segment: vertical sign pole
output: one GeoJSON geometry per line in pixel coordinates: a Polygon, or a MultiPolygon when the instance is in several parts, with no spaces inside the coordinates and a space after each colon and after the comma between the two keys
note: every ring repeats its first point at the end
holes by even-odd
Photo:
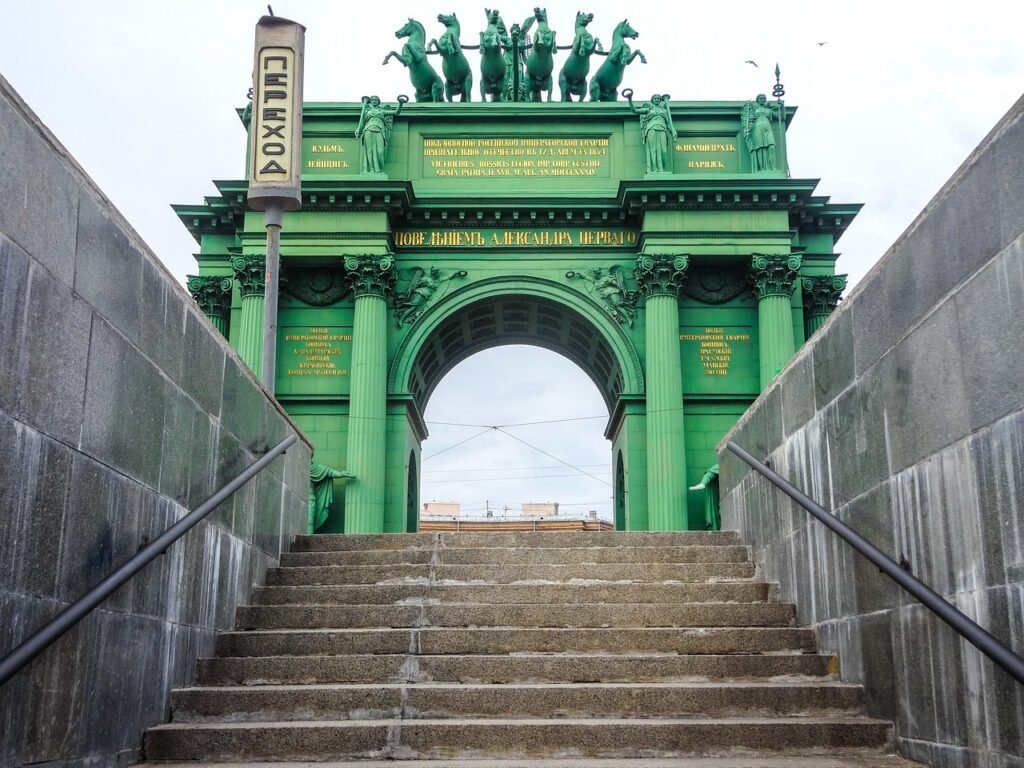
{"type": "Polygon", "coordinates": [[[267,234],[262,369],[261,378],[265,388],[272,394],[275,390],[281,231],[284,212],[301,208],[302,114],[304,40],[305,27],[282,17],[263,16],[256,25],[253,82],[253,106],[250,125],[248,205],[252,210],[263,211],[267,234]]]}
{"type": "Polygon", "coordinates": [[[264,213],[266,232],[266,271],[264,317],[264,336],[262,366],[262,381],[265,387],[271,394],[275,394],[278,299],[280,263],[280,237],[283,215],[283,207],[276,205],[268,205],[264,213]]]}

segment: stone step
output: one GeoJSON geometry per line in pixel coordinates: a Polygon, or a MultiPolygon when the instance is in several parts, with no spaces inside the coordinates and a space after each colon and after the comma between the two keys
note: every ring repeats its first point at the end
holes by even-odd
{"type": "Polygon", "coordinates": [[[682,563],[746,562],[750,557],[746,546],[713,545],[693,546],[624,546],[564,547],[526,547],[506,548],[484,547],[377,549],[328,551],[296,551],[282,554],[281,563],[283,567],[325,565],[457,564],[486,564],[509,563],[516,564],[631,563],[636,564],[661,562],[682,563]]]}
{"type": "Polygon", "coordinates": [[[583,629],[531,628],[432,628],[403,629],[338,629],[254,631],[221,633],[217,639],[217,654],[223,656],[293,656],[366,654],[487,655],[517,653],[654,653],[711,655],[792,652],[815,653],[815,637],[810,629],[798,627],[726,628],[589,628],[583,629]]]}
{"type": "Polygon", "coordinates": [[[324,534],[297,536],[290,551],[334,551],[380,549],[481,547],[503,549],[518,547],[564,548],[575,547],[738,545],[739,539],[736,531],[634,532],[475,532],[397,534],[324,534]]]}
{"type": "Polygon", "coordinates": [[[863,717],[805,717],[757,718],[669,718],[373,720],[238,723],[170,723],[147,730],[144,750],[149,760],[339,759],[380,758],[423,759],[509,757],[567,757],[644,758],[715,755],[727,751],[756,750],[760,753],[879,752],[891,747],[892,724],[863,717]]]}
{"type": "MultiPolygon", "coordinates": [[[[786,755],[774,757],[756,757],[744,756],[703,758],[699,757],[623,759],[577,759],[567,758],[508,760],[404,760],[400,763],[390,760],[327,762],[317,762],[317,768],[397,768],[451,768],[922,768],[921,764],[890,755],[861,754],[841,756],[814,755],[809,757],[786,755]]],[[[202,766],[230,768],[310,768],[309,763],[263,762],[256,763],[242,762],[219,763],[204,761],[202,766]]],[[[160,762],[156,763],[141,763],[138,768],[196,768],[196,762],[160,762]]]]}
{"type": "Polygon", "coordinates": [[[460,627],[483,626],[519,627],[726,627],[791,626],[795,613],[792,605],[776,603],[706,603],[589,604],[526,604],[506,605],[484,604],[368,605],[282,605],[241,607],[237,610],[236,627],[241,630],[255,629],[413,627],[460,627]]]}
{"type": "Polygon", "coordinates": [[[254,605],[357,605],[437,602],[442,603],[515,604],[533,603],[618,604],[701,602],[763,602],[777,594],[777,585],[751,581],[732,582],[645,584],[623,584],[603,582],[555,584],[452,585],[423,583],[396,583],[365,585],[327,585],[260,587],[255,590],[253,599],[254,605]]]}
{"type": "Polygon", "coordinates": [[[404,654],[311,656],[225,657],[199,659],[196,682],[204,686],[221,685],[419,682],[502,683],[547,682],[655,682],[720,680],[724,682],[785,677],[786,681],[833,680],[839,669],[836,657],[814,654],[776,653],[768,655],[692,655],[586,654],[409,656],[404,654]]]}
{"type": "Polygon", "coordinates": [[[383,565],[323,566],[276,568],[267,571],[267,585],[274,586],[317,584],[371,584],[384,582],[407,581],[466,583],[565,582],[576,580],[646,583],[671,581],[700,582],[711,580],[750,579],[755,575],[755,566],[749,562],[739,563],[655,563],[651,564],[615,563],[463,565],[383,565]]]}
{"type": "Polygon", "coordinates": [[[404,720],[451,718],[622,717],[682,717],[697,715],[709,717],[798,715],[812,713],[816,716],[853,714],[863,703],[863,690],[858,686],[832,682],[793,683],[757,682],[729,683],[716,681],[705,683],[585,683],[488,685],[451,683],[294,685],[201,687],[176,690],[172,696],[173,722],[197,722],[220,718],[232,721],[355,720],[400,718],[404,720]]]}

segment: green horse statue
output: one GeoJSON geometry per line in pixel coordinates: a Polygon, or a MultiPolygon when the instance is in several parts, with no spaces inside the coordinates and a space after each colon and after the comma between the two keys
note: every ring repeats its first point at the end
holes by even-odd
{"type": "Polygon", "coordinates": [[[556,51],[555,33],[548,25],[546,9],[535,7],[533,16],[527,19],[522,26],[523,35],[528,33],[534,21],[538,23],[526,65],[526,71],[530,100],[536,102],[542,101],[542,92],[547,92],[547,101],[551,101],[553,88],[552,77],[554,63],[553,55],[556,51]]]}
{"type": "Polygon", "coordinates": [[[456,95],[461,96],[461,102],[470,101],[473,77],[468,60],[462,50],[460,37],[461,28],[455,14],[439,14],[436,19],[447,28],[438,40],[431,40],[427,47],[427,53],[438,52],[442,58],[442,69],[445,79],[445,95],[450,103],[456,95]]]}
{"type": "Polygon", "coordinates": [[[394,33],[397,39],[408,38],[400,54],[395,51],[390,51],[382,63],[386,66],[392,57],[397,58],[409,71],[411,82],[415,90],[416,102],[440,102],[444,100],[444,87],[440,78],[427,60],[425,45],[425,28],[416,20],[409,18],[407,23],[394,33]]]}
{"type": "Polygon", "coordinates": [[[616,101],[618,97],[618,88],[621,84],[625,67],[638,57],[643,64],[648,62],[640,50],[632,52],[625,40],[638,38],[638,34],[629,24],[627,19],[617,25],[613,33],[613,44],[606,58],[592,80],[590,87],[590,95],[591,101],[616,101]]]}
{"type": "Polygon", "coordinates": [[[590,59],[596,50],[600,50],[600,42],[587,31],[587,26],[593,21],[593,13],[576,12],[575,37],[570,49],[570,53],[560,72],[559,81],[562,101],[572,101],[571,95],[576,95],[582,101],[587,92],[586,83],[590,67],[590,59]]]}
{"type": "Polygon", "coordinates": [[[487,96],[491,95],[491,101],[502,101],[505,97],[505,86],[507,67],[504,48],[508,41],[504,33],[504,26],[498,10],[485,9],[488,23],[486,30],[480,33],[481,71],[481,78],[480,87],[482,100],[487,101],[487,96]]]}

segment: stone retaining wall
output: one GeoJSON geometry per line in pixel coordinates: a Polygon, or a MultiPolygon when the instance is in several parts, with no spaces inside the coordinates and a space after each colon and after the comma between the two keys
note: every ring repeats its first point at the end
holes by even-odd
{"type": "MultiPolygon", "coordinates": [[[[0,78],[0,453],[0,655],[5,653],[259,456],[265,448],[298,431],[144,243],[5,81],[0,78]]],[[[215,630],[233,626],[235,610],[297,532],[305,532],[310,448],[303,439],[0,690],[0,764],[118,765],[137,761],[144,728],[167,719],[170,688],[190,683],[198,654],[212,655],[215,630]]]]}
{"type": "MultiPolygon", "coordinates": [[[[827,323],[806,345],[727,437],[760,457],[896,559],[906,558],[912,571],[1019,653],[1024,653],[1024,101],[1019,101],[827,323]]],[[[783,598],[797,603],[800,622],[815,626],[823,649],[839,652],[845,680],[864,682],[873,714],[896,720],[900,751],[935,767],[1024,767],[1024,689],[801,510],[720,446],[723,529],[738,529],[771,580],[780,581],[783,598]]]]}

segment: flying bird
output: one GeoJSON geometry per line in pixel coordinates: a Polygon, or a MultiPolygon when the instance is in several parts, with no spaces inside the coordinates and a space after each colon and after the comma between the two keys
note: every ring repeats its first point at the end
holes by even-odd
{"type": "Polygon", "coordinates": [[[819,47],[826,45],[828,41],[824,41],[822,42],[818,42],[817,45],[819,47]]]}
{"type": "Polygon", "coordinates": [[[759,68],[758,65],[755,61],[751,60],[747,60],[743,63],[752,64],[755,68],[759,68]]]}

